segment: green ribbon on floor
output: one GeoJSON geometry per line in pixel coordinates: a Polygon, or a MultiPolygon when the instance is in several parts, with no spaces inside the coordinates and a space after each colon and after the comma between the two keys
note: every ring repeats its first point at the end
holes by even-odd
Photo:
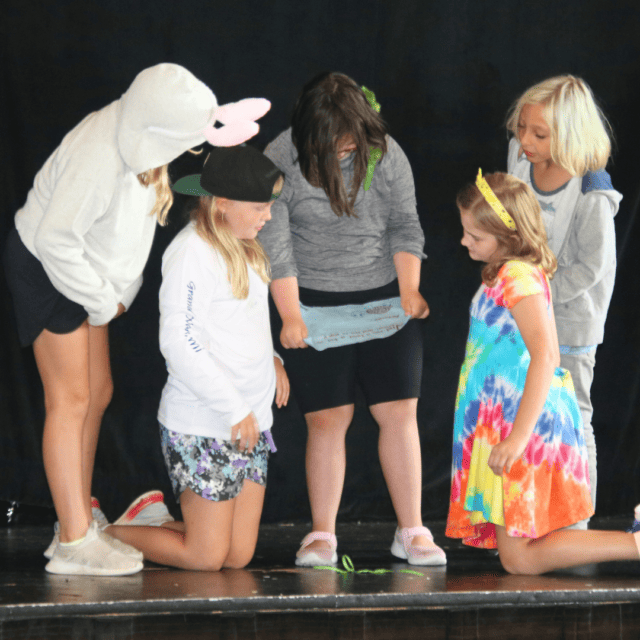
{"type": "MultiPolygon", "coordinates": [[[[370,573],[375,575],[379,575],[394,572],[391,570],[382,568],[373,570],[365,569],[355,570],[354,564],[349,556],[345,554],[342,557],[342,563],[344,569],[331,566],[315,566],[312,568],[319,570],[329,570],[342,574],[340,575],[355,574],[370,573]]],[[[402,569],[398,572],[416,575],[423,577],[425,574],[415,571],[406,569],[402,569]]]]}

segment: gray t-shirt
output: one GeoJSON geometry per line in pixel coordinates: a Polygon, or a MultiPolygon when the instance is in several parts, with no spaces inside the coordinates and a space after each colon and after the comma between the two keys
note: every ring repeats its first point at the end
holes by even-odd
{"type": "MultiPolygon", "coordinates": [[[[272,218],[260,232],[259,237],[270,259],[273,280],[295,275],[301,287],[323,291],[359,291],[383,286],[397,278],[393,257],[397,252],[407,252],[423,259],[424,237],[417,214],[414,181],[406,155],[391,137],[387,138],[388,152],[376,165],[370,187],[366,192],[361,185],[355,201],[356,217],[335,214],[323,189],[311,186],[302,174],[297,159],[297,153],[288,128],[267,146],[265,153],[285,174],[286,178],[282,194],[272,207],[272,218]]],[[[349,156],[340,162],[346,189],[350,191],[353,174],[353,157],[349,156]]]]}

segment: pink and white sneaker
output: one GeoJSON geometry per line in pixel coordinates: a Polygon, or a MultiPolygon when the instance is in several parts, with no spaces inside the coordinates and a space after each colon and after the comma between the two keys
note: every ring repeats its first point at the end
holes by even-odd
{"type": "Polygon", "coordinates": [[[328,532],[323,532],[315,531],[306,535],[302,540],[300,549],[297,553],[295,562],[296,566],[324,566],[337,564],[338,559],[337,552],[337,540],[335,535],[328,532]],[[323,540],[329,543],[330,549],[306,549],[310,544],[317,540],[323,540]]]}
{"type": "Polygon", "coordinates": [[[444,551],[433,542],[433,537],[428,527],[397,528],[395,533],[394,540],[391,547],[391,553],[396,557],[407,560],[409,564],[424,566],[437,566],[446,564],[446,555],[444,551]],[[422,546],[414,545],[411,543],[414,536],[425,536],[431,541],[429,545],[422,546]]]}

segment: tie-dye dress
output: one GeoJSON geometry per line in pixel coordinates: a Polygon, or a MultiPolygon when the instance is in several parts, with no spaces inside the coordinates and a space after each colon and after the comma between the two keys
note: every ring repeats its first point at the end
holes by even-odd
{"type": "Polygon", "coordinates": [[[523,455],[513,464],[510,473],[495,476],[487,464],[491,448],[510,434],[523,392],[530,356],[519,330],[509,310],[525,296],[543,293],[551,310],[549,283],[544,273],[539,267],[520,261],[509,261],[500,270],[494,287],[482,286],[474,297],[470,310],[470,330],[457,393],[454,428],[452,486],[446,536],[462,539],[465,544],[483,548],[496,548],[495,524],[505,526],[509,536],[536,538],[589,517],[593,512],[589,491],[588,462],[582,431],[582,424],[570,374],[565,369],[557,368],[543,410],[523,455]]]}

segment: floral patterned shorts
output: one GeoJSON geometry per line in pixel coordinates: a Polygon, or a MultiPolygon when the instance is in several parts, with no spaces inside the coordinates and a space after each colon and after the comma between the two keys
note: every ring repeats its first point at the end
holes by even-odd
{"type": "Polygon", "coordinates": [[[245,479],[266,487],[267,467],[270,451],[275,449],[270,431],[263,432],[251,454],[241,451],[229,441],[186,434],[172,431],[160,424],[161,445],[171,483],[177,500],[182,492],[187,488],[206,499],[214,501],[225,501],[235,498],[241,491],[245,479]]]}

